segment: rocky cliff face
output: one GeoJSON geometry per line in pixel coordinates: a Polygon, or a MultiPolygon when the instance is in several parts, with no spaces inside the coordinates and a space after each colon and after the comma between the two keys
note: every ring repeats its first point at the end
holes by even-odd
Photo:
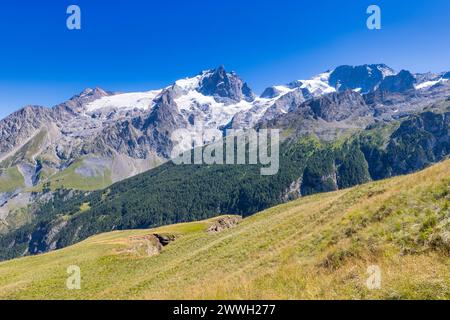
{"type": "Polygon", "coordinates": [[[358,118],[366,117],[370,115],[370,110],[365,103],[361,95],[353,91],[349,90],[341,93],[333,93],[320,98],[308,101],[299,106],[299,109],[307,109],[307,112],[311,114],[315,118],[321,118],[328,122],[335,121],[342,121],[351,117],[358,118]]]}
{"type": "Polygon", "coordinates": [[[0,121],[0,160],[1,160],[8,156],[11,152],[23,145],[43,127],[54,120],[51,110],[40,106],[28,106],[14,113],[8,117],[0,121]]]}
{"type": "Polygon", "coordinates": [[[379,89],[382,91],[386,91],[390,92],[397,93],[405,92],[409,90],[414,90],[414,85],[416,82],[415,78],[409,71],[403,70],[396,75],[387,76],[380,84],[379,89]]]}
{"type": "Polygon", "coordinates": [[[371,64],[373,65],[351,66],[346,65],[338,67],[331,73],[329,83],[339,91],[352,90],[357,90],[363,93],[367,93],[376,89],[384,79],[386,77],[395,74],[394,70],[383,64],[371,64]]]}
{"type": "Polygon", "coordinates": [[[426,166],[431,163],[435,163],[444,159],[450,154],[450,111],[443,114],[438,114],[430,112],[427,112],[414,116],[403,122],[399,128],[392,136],[392,140],[388,146],[387,149],[386,169],[392,175],[407,174],[418,170],[426,166]]]}
{"type": "Polygon", "coordinates": [[[226,72],[223,66],[220,66],[219,68],[211,72],[202,78],[198,91],[206,96],[213,96],[219,101],[223,100],[231,102],[239,102],[243,100],[250,102],[255,99],[255,95],[246,83],[241,80],[234,72],[230,73],[226,72]]]}
{"type": "Polygon", "coordinates": [[[279,113],[273,119],[266,121],[263,120],[259,122],[258,127],[263,127],[278,128],[287,131],[295,132],[295,135],[299,136],[310,133],[314,133],[323,139],[328,140],[335,138],[342,131],[359,128],[363,128],[369,123],[373,121],[373,113],[360,94],[350,90],[342,92],[333,93],[320,97],[305,101],[297,105],[293,105],[288,113],[279,113]]]}

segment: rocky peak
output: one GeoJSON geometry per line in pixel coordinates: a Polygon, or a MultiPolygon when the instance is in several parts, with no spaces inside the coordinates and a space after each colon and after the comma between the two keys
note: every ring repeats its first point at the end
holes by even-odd
{"type": "Polygon", "coordinates": [[[4,119],[0,121],[0,157],[4,154],[12,150],[17,146],[20,146],[36,133],[40,128],[49,122],[52,118],[51,110],[45,107],[33,105],[29,105],[13,113],[4,119]]]}
{"type": "Polygon", "coordinates": [[[393,75],[394,71],[384,64],[373,64],[369,65],[353,66],[345,65],[337,67],[330,75],[329,84],[341,92],[350,89],[355,90],[360,89],[362,93],[366,93],[372,91],[382,82],[385,77],[393,75]]]}
{"type": "Polygon", "coordinates": [[[100,88],[97,87],[93,89],[91,88],[87,88],[77,95],[74,96],[67,101],[55,107],[55,109],[60,110],[65,109],[74,113],[78,113],[84,110],[84,108],[87,104],[103,97],[110,96],[112,93],[107,92],[100,88]]]}
{"type": "Polygon", "coordinates": [[[414,85],[416,82],[415,78],[409,71],[403,70],[396,75],[392,75],[385,78],[379,86],[380,90],[398,93],[404,92],[409,90],[414,89],[414,85]]]}
{"type": "Polygon", "coordinates": [[[207,73],[202,77],[198,91],[203,94],[209,96],[213,96],[220,100],[230,100],[236,102],[243,100],[252,101],[255,99],[255,95],[246,83],[239,78],[236,73],[232,72],[228,73],[223,66],[218,67],[218,68],[207,73]]]}
{"type": "Polygon", "coordinates": [[[274,86],[273,86],[265,89],[261,95],[261,98],[270,99],[272,99],[278,96],[282,93],[282,91],[278,89],[274,86]]]}
{"type": "Polygon", "coordinates": [[[93,89],[92,88],[88,88],[84,89],[81,93],[71,98],[69,101],[72,101],[78,104],[87,104],[103,97],[109,96],[112,94],[100,88],[97,87],[93,89]]]}
{"type": "Polygon", "coordinates": [[[78,97],[83,98],[91,97],[95,98],[99,98],[110,95],[107,92],[102,89],[98,87],[97,87],[93,89],[91,88],[87,88],[82,91],[78,96],[78,97]]]}

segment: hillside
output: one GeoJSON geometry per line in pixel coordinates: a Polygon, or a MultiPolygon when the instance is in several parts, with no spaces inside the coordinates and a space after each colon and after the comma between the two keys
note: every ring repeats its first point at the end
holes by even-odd
{"type": "Polygon", "coordinates": [[[214,220],[168,226],[150,230],[119,231],[95,236],[73,246],[46,254],[0,263],[0,299],[120,299],[166,299],[170,298],[191,299],[282,299],[315,299],[322,298],[339,299],[450,299],[450,241],[450,161],[448,160],[418,173],[365,184],[354,188],[305,197],[261,212],[245,219],[234,228],[211,234],[205,231],[214,220]],[[162,249],[162,253],[150,257],[138,250],[130,250],[137,241],[155,233],[175,236],[175,240],[162,249]],[[68,276],[66,270],[71,264],[81,267],[81,290],[67,290],[65,284],[68,276]],[[367,268],[372,265],[380,266],[382,281],[380,290],[369,290],[366,286],[367,268]]]}
{"type": "Polygon", "coordinates": [[[285,141],[280,148],[280,169],[277,175],[261,177],[258,165],[177,165],[169,163],[111,186],[106,189],[88,193],[62,189],[48,197],[46,202],[41,205],[37,203],[34,218],[24,219],[22,214],[16,214],[8,224],[18,226],[16,215],[23,223],[18,228],[0,237],[0,261],[30,254],[36,254],[68,246],[100,233],[116,230],[157,227],[176,223],[202,220],[225,214],[236,214],[247,216],[297,197],[346,188],[371,181],[414,172],[445,159],[450,152],[449,128],[450,114],[448,110],[442,113],[426,112],[405,118],[401,121],[375,125],[368,129],[331,142],[324,142],[311,135],[285,141]]]}

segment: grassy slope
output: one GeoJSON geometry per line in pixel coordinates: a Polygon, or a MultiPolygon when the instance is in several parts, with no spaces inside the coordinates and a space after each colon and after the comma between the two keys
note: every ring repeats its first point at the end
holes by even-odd
{"type": "Polygon", "coordinates": [[[29,257],[0,263],[0,298],[86,299],[97,298],[115,299],[218,298],[262,298],[266,299],[291,298],[403,299],[424,298],[450,299],[449,233],[450,229],[450,160],[418,173],[367,184],[350,189],[308,197],[264,211],[246,219],[236,228],[214,235],[203,232],[210,221],[168,226],[153,230],[125,231],[99,235],[71,247],[39,256],[29,257]],[[141,257],[118,253],[117,249],[129,247],[129,237],[153,232],[180,234],[179,238],[164,249],[159,256],[141,257]],[[66,270],[69,265],[80,265],[82,274],[82,290],[70,291],[65,288],[66,270]],[[382,272],[382,286],[380,290],[370,290],[365,286],[367,266],[379,265],[382,272]]]}
{"type": "MultiPolygon", "coordinates": [[[[89,191],[102,189],[112,184],[111,174],[110,170],[105,170],[102,176],[92,177],[84,177],[75,172],[82,164],[82,160],[78,160],[66,169],[60,172],[44,167],[41,173],[41,183],[33,188],[30,188],[26,191],[42,191],[46,183],[50,181],[50,189],[55,190],[62,187],[70,189],[89,191]]],[[[45,162],[47,155],[37,155],[45,141],[47,134],[47,130],[42,130],[36,135],[14,154],[0,163],[0,173],[3,173],[0,177],[0,192],[9,192],[25,187],[23,176],[18,170],[15,164],[21,161],[27,161],[31,163],[35,162],[34,156],[38,160],[45,162]]],[[[49,160],[54,162],[54,159],[49,160]]]]}
{"type": "Polygon", "coordinates": [[[34,162],[33,157],[37,154],[44,143],[47,135],[47,130],[41,130],[15,153],[0,163],[0,167],[8,167],[13,165],[21,161],[27,161],[34,162]]]}
{"type": "Polygon", "coordinates": [[[62,171],[57,173],[49,178],[48,181],[43,180],[45,181],[36,188],[42,188],[42,185],[49,181],[50,181],[50,189],[55,190],[61,188],[89,191],[101,189],[105,188],[112,184],[111,173],[110,169],[105,169],[102,175],[93,177],[83,177],[75,171],[83,164],[82,160],[78,160],[66,169],[62,171]]]}
{"type": "Polygon", "coordinates": [[[6,169],[0,168],[0,192],[12,192],[20,188],[21,188],[25,187],[25,183],[24,178],[20,172],[17,166],[13,166],[15,167],[5,168],[6,169]]]}

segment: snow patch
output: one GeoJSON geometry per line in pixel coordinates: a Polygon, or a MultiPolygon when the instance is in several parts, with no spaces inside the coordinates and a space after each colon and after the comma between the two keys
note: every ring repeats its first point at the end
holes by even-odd
{"type": "Polygon", "coordinates": [[[388,76],[392,76],[395,75],[394,69],[393,71],[390,67],[389,69],[389,67],[377,66],[377,68],[382,74],[384,79],[385,78],[388,76]]]}
{"type": "Polygon", "coordinates": [[[286,86],[279,85],[277,86],[272,87],[277,90],[279,92],[278,97],[284,95],[288,93],[297,90],[294,88],[290,88],[286,86]]]}
{"type": "Polygon", "coordinates": [[[175,85],[186,91],[191,91],[197,89],[200,85],[203,78],[208,75],[213,71],[209,70],[206,70],[208,71],[204,71],[200,74],[194,77],[187,78],[183,79],[181,79],[175,82],[175,85]]]}
{"type": "Polygon", "coordinates": [[[206,96],[195,90],[192,90],[174,100],[176,103],[180,112],[188,118],[194,115],[194,120],[191,124],[193,129],[200,130],[215,128],[228,124],[238,112],[250,110],[253,106],[253,104],[244,100],[234,104],[228,105],[218,102],[212,97],[206,96]]]}
{"type": "Polygon", "coordinates": [[[431,81],[427,81],[419,84],[414,87],[416,88],[414,89],[419,90],[431,87],[439,83],[443,83],[448,81],[448,79],[446,79],[440,78],[442,79],[431,81]]]}
{"type": "Polygon", "coordinates": [[[329,85],[329,78],[331,73],[330,72],[326,72],[318,75],[310,80],[299,80],[299,82],[303,84],[299,87],[302,89],[306,89],[314,96],[319,96],[325,94],[336,92],[335,88],[329,85]]]}
{"type": "Polygon", "coordinates": [[[154,101],[160,94],[163,90],[153,90],[146,92],[138,92],[119,94],[100,98],[90,103],[86,107],[86,111],[91,112],[102,109],[107,109],[111,108],[116,109],[138,109],[145,110],[150,109],[154,106],[154,101]]]}

